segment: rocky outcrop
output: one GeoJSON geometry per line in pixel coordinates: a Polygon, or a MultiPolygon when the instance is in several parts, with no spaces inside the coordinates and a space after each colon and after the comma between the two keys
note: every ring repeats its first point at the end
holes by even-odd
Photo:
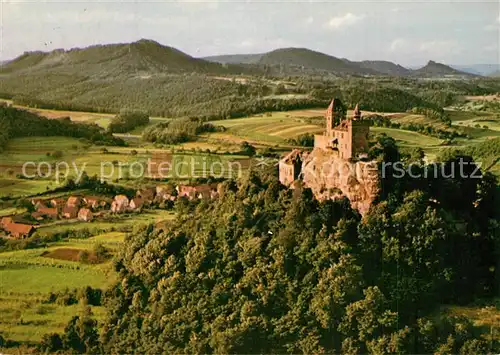
{"type": "Polygon", "coordinates": [[[334,152],[315,148],[311,153],[303,153],[302,158],[302,166],[301,173],[304,185],[312,190],[316,198],[320,200],[337,198],[345,195],[350,201],[352,207],[356,209],[363,215],[366,213],[380,191],[380,180],[378,169],[377,162],[373,161],[366,162],[362,161],[352,162],[341,158],[334,152]]]}

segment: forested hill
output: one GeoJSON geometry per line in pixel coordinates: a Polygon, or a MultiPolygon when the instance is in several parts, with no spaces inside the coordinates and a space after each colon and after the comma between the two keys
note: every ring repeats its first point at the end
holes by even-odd
{"type": "Polygon", "coordinates": [[[473,77],[474,75],[469,73],[463,72],[441,63],[433,62],[435,61],[430,60],[425,66],[419,69],[415,70],[412,74],[414,76],[429,77],[450,76],[448,75],[467,77],[473,77]]]}
{"type": "Polygon", "coordinates": [[[18,74],[42,72],[55,72],[69,74],[81,73],[88,77],[97,77],[104,78],[109,77],[166,73],[189,73],[193,72],[219,74],[238,74],[251,71],[241,66],[233,65],[224,65],[192,57],[174,48],[162,45],[154,41],[145,39],[127,44],[120,44],[98,45],[81,49],[61,50],[55,50],[51,52],[28,52],[1,67],[0,74],[7,74],[14,73],[18,74]]]}
{"type": "Polygon", "coordinates": [[[12,138],[36,136],[61,136],[78,138],[82,138],[95,144],[108,145],[125,145],[123,140],[114,136],[95,124],[79,123],[71,121],[70,118],[50,119],[38,115],[28,111],[10,107],[2,103],[0,106],[0,152],[2,151],[5,144],[12,138]]]}
{"type": "MultiPolygon", "coordinates": [[[[223,183],[219,200],[212,203],[180,203],[176,206],[179,217],[167,229],[141,228],[127,237],[124,249],[115,264],[121,276],[108,294],[110,310],[101,335],[102,344],[87,352],[122,353],[132,348],[141,353],[228,353],[435,354],[480,354],[497,352],[467,319],[448,317],[438,311],[443,304],[462,304],[478,298],[496,296],[499,274],[497,253],[499,247],[494,195],[495,181],[491,175],[481,179],[443,178],[415,181],[399,181],[386,191],[389,198],[380,200],[363,219],[350,208],[348,200],[316,201],[308,189],[285,190],[276,178],[252,173],[247,178],[223,183]]],[[[397,156],[393,142],[379,145],[385,156],[397,156]]],[[[448,170],[453,160],[443,165],[448,170]]]]}
{"type": "Polygon", "coordinates": [[[201,58],[203,59],[214,62],[225,64],[257,64],[264,54],[264,53],[260,54],[244,54],[222,55],[210,56],[201,58]]]}
{"type": "Polygon", "coordinates": [[[406,68],[402,66],[389,61],[371,60],[364,60],[366,61],[356,62],[359,66],[376,71],[376,72],[390,76],[397,76],[395,77],[411,75],[411,70],[406,68]]]}
{"type": "Polygon", "coordinates": [[[262,65],[276,65],[283,66],[298,67],[305,71],[326,71],[338,74],[365,75],[377,75],[379,73],[371,69],[362,67],[352,62],[347,62],[335,57],[319,52],[304,48],[282,48],[267,53],[262,56],[258,63],[262,65]]]}
{"type": "Polygon", "coordinates": [[[176,117],[186,116],[207,119],[220,119],[231,118],[269,111],[277,111],[325,106],[334,97],[339,97],[351,107],[359,102],[364,110],[394,112],[403,112],[419,106],[437,109],[452,103],[454,98],[461,95],[487,94],[498,91],[498,83],[491,79],[452,81],[431,83],[415,78],[387,79],[389,73],[404,72],[403,68],[389,62],[368,62],[358,63],[340,59],[303,48],[286,48],[262,54],[257,64],[222,64],[192,57],[176,49],[148,40],[142,40],[129,44],[100,45],[79,49],[27,53],[0,67],[0,97],[13,100],[15,104],[33,107],[82,111],[118,113],[121,109],[142,110],[153,116],[176,117]],[[377,76],[377,70],[386,72],[377,76]]]}

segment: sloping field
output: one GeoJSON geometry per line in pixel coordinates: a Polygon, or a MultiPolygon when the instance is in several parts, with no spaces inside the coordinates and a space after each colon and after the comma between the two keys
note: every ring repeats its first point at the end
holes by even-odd
{"type": "MultiPolygon", "coordinates": [[[[264,143],[285,143],[286,139],[293,138],[305,133],[316,134],[320,133],[325,129],[320,126],[309,123],[306,120],[295,117],[284,117],[283,113],[274,113],[270,116],[255,116],[237,119],[213,121],[213,125],[220,125],[227,128],[227,133],[241,138],[264,143]]],[[[315,115],[310,116],[314,117],[315,115]]]]}

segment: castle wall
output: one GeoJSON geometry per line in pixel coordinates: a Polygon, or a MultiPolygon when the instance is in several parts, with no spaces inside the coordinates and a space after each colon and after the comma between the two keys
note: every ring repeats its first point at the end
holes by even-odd
{"type": "Polygon", "coordinates": [[[369,147],[368,143],[369,127],[369,122],[363,121],[351,121],[352,129],[352,156],[356,156],[361,153],[368,153],[369,147]]]}
{"type": "Polygon", "coordinates": [[[349,159],[351,156],[352,147],[351,136],[349,131],[339,130],[335,130],[331,133],[333,134],[333,138],[331,139],[337,139],[337,148],[339,152],[339,157],[343,159],[349,159]]]}
{"type": "Polygon", "coordinates": [[[331,139],[328,136],[324,135],[315,135],[314,138],[314,147],[326,150],[330,144],[331,143],[331,139]]]}
{"type": "Polygon", "coordinates": [[[377,162],[373,161],[367,162],[351,162],[336,156],[327,151],[319,149],[314,149],[311,153],[305,156],[302,164],[303,182],[305,186],[311,189],[315,197],[320,200],[334,199],[338,197],[345,196],[350,200],[352,207],[358,210],[362,215],[365,214],[380,192],[381,179],[379,175],[377,162]]]}
{"type": "Polygon", "coordinates": [[[282,184],[286,186],[288,186],[292,184],[295,179],[296,171],[295,173],[295,168],[293,164],[289,164],[281,161],[279,163],[279,179],[282,184]]]}

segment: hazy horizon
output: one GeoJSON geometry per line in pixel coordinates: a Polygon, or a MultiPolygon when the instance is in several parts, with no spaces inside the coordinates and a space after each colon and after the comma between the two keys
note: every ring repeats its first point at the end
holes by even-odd
{"type": "Polygon", "coordinates": [[[441,2],[422,1],[418,3],[383,1],[308,3],[259,2],[231,3],[219,1],[191,1],[134,3],[126,2],[32,2],[1,0],[1,13],[0,60],[11,60],[28,51],[80,48],[98,44],[127,43],[146,38],[178,49],[194,57],[202,57],[218,55],[263,53],[277,48],[292,47],[306,48],[353,61],[368,60],[387,60],[407,67],[424,66],[429,60],[452,65],[500,64],[500,12],[498,2],[465,3],[461,1],[441,2]]]}

